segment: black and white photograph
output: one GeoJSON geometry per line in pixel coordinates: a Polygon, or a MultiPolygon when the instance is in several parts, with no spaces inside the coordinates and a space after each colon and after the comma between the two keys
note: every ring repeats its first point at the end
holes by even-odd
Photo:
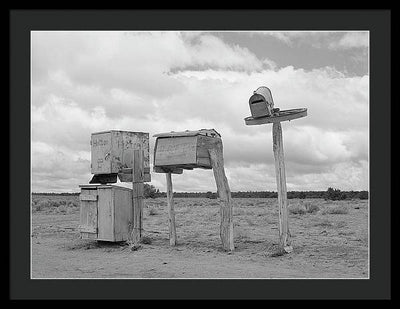
{"type": "Polygon", "coordinates": [[[25,280],[32,282],[110,282],[134,282],[139,285],[157,282],[238,282],[326,281],[338,280],[368,283],[376,273],[371,268],[375,261],[371,252],[373,212],[379,208],[370,183],[377,182],[371,160],[373,108],[371,77],[371,41],[376,34],[365,27],[318,29],[256,28],[212,29],[208,27],[192,29],[184,26],[180,29],[154,28],[60,28],[32,27],[24,38],[29,40],[29,102],[25,102],[29,110],[29,153],[25,151],[29,165],[29,210],[20,206],[29,221],[25,280]]]}
{"type": "Polygon", "coordinates": [[[32,51],[31,151],[32,169],[32,278],[369,278],[368,236],[369,114],[369,33],[357,31],[335,32],[234,31],[220,32],[154,31],[148,32],[116,31],[33,31],[31,35],[32,51]]]}

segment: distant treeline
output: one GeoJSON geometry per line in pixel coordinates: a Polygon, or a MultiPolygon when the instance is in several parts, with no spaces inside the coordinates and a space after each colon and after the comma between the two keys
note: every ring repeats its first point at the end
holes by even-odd
{"type": "MultiPolygon", "coordinates": [[[[368,191],[342,191],[338,189],[329,188],[325,191],[291,191],[287,192],[288,199],[292,199],[321,198],[329,200],[359,199],[368,199],[368,191]]],[[[240,191],[236,192],[231,192],[232,198],[277,198],[277,192],[273,191],[240,191]]],[[[207,192],[174,192],[174,197],[179,198],[208,198],[213,199],[217,198],[217,193],[209,191],[207,192]]],[[[146,183],[144,192],[146,198],[151,198],[166,197],[166,192],[161,192],[153,186],[146,183]]],[[[31,193],[35,195],[77,196],[80,193],[31,193]]]]}
{"type": "Polygon", "coordinates": [[[67,193],[50,193],[46,192],[48,193],[33,192],[32,195],[39,195],[56,196],[78,196],[79,194],[79,192],[67,193]]]}
{"type": "MultiPolygon", "coordinates": [[[[340,191],[340,194],[336,196],[331,194],[327,191],[290,191],[286,193],[288,199],[293,199],[320,198],[333,200],[356,199],[368,199],[368,191],[340,191]]],[[[234,198],[277,198],[278,196],[277,192],[273,191],[240,191],[236,192],[231,192],[231,196],[234,198]]],[[[217,192],[174,192],[174,197],[181,198],[208,198],[212,199],[217,198],[217,192]]],[[[166,197],[166,192],[154,192],[151,197],[155,198],[160,197],[166,197]]]]}

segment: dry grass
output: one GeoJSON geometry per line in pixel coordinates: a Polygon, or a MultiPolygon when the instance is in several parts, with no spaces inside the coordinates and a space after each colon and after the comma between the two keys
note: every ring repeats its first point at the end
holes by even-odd
{"type": "Polygon", "coordinates": [[[42,212],[50,214],[69,214],[79,212],[79,197],[75,196],[41,195],[32,195],[32,201],[31,208],[33,213],[38,212],[42,212]]]}
{"type": "Polygon", "coordinates": [[[317,205],[310,202],[306,202],[300,201],[302,202],[298,203],[289,206],[289,212],[290,214],[301,215],[309,213],[315,213],[319,211],[321,209],[317,205]]]}
{"type": "Polygon", "coordinates": [[[98,247],[95,241],[84,241],[79,238],[79,197],[64,197],[65,202],[45,196],[41,200],[36,197],[32,203],[33,217],[33,271],[35,275],[41,274],[46,277],[58,277],[60,273],[48,264],[55,265],[64,270],[63,277],[86,276],[82,271],[73,272],[73,267],[83,269],[100,268],[93,270],[93,276],[119,277],[122,272],[119,265],[126,265],[123,272],[126,276],[147,277],[176,277],[207,278],[223,276],[250,278],[255,277],[311,277],[315,276],[336,277],[365,277],[368,270],[368,201],[325,201],[321,199],[289,199],[289,224],[294,252],[285,255],[278,250],[279,236],[278,205],[277,199],[245,198],[234,198],[234,238],[235,250],[229,257],[221,250],[220,227],[220,208],[217,200],[205,198],[175,198],[176,226],[178,247],[171,248],[169,244],[168,209],[165,198],[146,199],[143,220],[144,235],[140,251],[127,253],[118,245],[114,246],[102,245],[98,247]],[[68,268],[64,268],[67,253],[71,258],[68,268]],[[161,259],[168,260],[168,268],[159,263],[161,259]],[[102,255],[105,250],[109,250],[106,258],[102,255]],[[71,215],[65,214],[69,210],[75,211],[71,215]]]}
{"type": "Polygon", "coordinates": [[[339,206],[329,207],[324,209],[322,213],[323,215],[330,214],[348,214],[349,212],[348,207],[347,207],[343,205],[337,205],[339,206]]]}

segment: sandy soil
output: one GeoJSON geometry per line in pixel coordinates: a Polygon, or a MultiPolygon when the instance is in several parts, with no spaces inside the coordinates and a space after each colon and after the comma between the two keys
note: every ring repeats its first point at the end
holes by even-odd
{"type": "Polygon", "coordinates": [[[77,229],[79,222],[79,207],[65,207],[62,211],[45,209],[32,211],[32,278],[368,278],[368,201],[363,200],[341,201],[325,201],[321,199],[289,200],[290,217],[289,224],[292,237],[293,252],[282,256],[273,256],[278,240],[278,216],[276,199],[235,199],[234,220],[235,251],[231,253],[222,251],[219,236],[219,205],[216,199],[175,199],[178,246],[169,247],[168,234],[168,221],[166,199],[147,199],[144,211],[144,236],[152,243],[143,245],[138,251],[133,251],[124,243],[112,243],[81,240],[77,229]],[[303,209],[319,209],[311,214],[303,209]]]}

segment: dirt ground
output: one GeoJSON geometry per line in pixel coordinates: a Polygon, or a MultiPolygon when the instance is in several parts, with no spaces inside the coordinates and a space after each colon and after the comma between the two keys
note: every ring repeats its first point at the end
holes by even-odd
{"type": "Polygon", "coordinates": [[[273,256],[278,242],[278,218],[277,199],[246,198],[234,200],[234,234],[235,252],[229,253],[222,251],[219,235],[219,204],[216,199],[196,198],[176,198],[175,203],[178,245],[170,248],[168,237],[168,219],[166,198],[146,199],[144,213],[144,236],[147,241],[138,251],[133,251],[124,243],[112,243],[83,240],[79,238],[79,202],[76,196],[65,198],[66,202],[60,202],[64,198],[57,197],[58,202],[52,204],[49,196],[42,197],[34,196],[32,207],[32,219],[31,252],[32,278],[213,278],[369,278],[368,237],[368,200],[334,201],[326,201],[322,199],[289,199],[289,225],[292,236],[293,253],[273,256]]]}

